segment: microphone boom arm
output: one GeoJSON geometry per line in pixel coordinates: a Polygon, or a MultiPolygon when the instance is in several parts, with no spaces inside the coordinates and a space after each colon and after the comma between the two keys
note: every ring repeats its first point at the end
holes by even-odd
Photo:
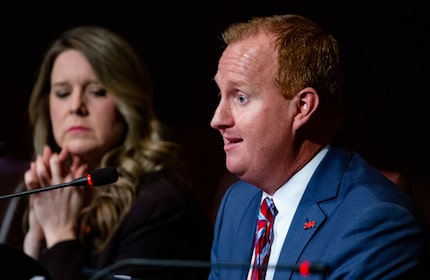
{"type": "Polygon", "coordinates": [[[76,186],[77,185],[72,185],[69,183],[61,183],[63,184],[54,185],[40,188],[23,191],[18,193],[14,193],[1,196],[0,195],[0,200],[3,199],[11,198],[15,197],[20,196],[37,193],[40,192],[51,190],[64,187],[72,186],[76,186]]]}
{"type": "Polygon", "coordinates": [[[116,182],[118,179],[118,173],[115,167],[107,167],[105,168],[98,169],[91,172],[87,175],[73,180],[72,181],[55,185],[38,188],[10,194],[0,196],[0,200],[10,198],[31,194],[40,192],[47,191],[59,188],[71,186],[98,186],[110,184],[116,182]]]}

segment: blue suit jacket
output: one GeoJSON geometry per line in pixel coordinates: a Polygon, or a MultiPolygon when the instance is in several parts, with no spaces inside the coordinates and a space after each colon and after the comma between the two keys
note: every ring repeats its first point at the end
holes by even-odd
{"type": "MultiPolygon", "coordinates": [[[[393,279],[419,264],[423,248],[422,229],[409,197],[400,189],[369,164],[360,156],[347,149],[336,147],[331,147],[312,177],[297,208],[279,258],[278,266],[287,266],[298,265],[304,261],[326,264],[329,268],[327,272],[308,275],[307,279],[393,279]],[[315,226],[305,229],[305,222],[315,222],[315,226]]],[[[226,191],[217,214],[211,257],[212,267],[209,279],[232,280],[246,279],[249,267],[239,265],[250,263],[252,255],[255,224],[262,192],[254,186],[240,181],[235,183],[226,191]]],[[[274,279],[303,279],[303,275],[293,269],[278,269],[275,273],[274,279]]]]}

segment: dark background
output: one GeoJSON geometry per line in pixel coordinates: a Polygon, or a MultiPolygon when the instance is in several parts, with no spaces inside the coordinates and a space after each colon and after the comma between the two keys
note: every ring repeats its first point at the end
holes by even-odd
{"type": "Polygon", "coordinates": [[[427,82],[429,73],[424,57],[428,49],[425,42],[430,34],[426,10],[414,0],[395,4],[358,1],[262,1],[258,4],[251,4],[247,1],[227,0],[195,4],[184,2],[129,3],[125,1],[112,4],[105,2],[91,4],[74,2],[61,6],[30,6],[18,4],[3,10],[1,20],[1,63],[0,82],[3,99],[0,110],[0,141],[7,143],[10,151],[19,152],[23,143],[28,142],[25,115],[28,98],[37,68],[49,43],[64,29],[82,24],[97,24],[106,26],[120,33],[132,42],[149,64],[156,86],[156,106],[160,116],[164,121],[176,127],[192,127],[207,128],[217,100],[215,87],[212,81],[216,68],[216,61],[221,51],[220,32],[229,23],[258,15],[278,13],[299,13],[311,18],[331,31],[343,45],[348,82],[346,111],[348,136],[354,145],[378,151],[392,149],[394,154],[400,154],[414,165],[423,154],[428,154],[427,119],[425,101],[428,94],[427,82]]]}
{"type": "MultiPolygon", "coordinates": [[[[220,33],[227,24],[254,16],[287,13],[298,13],[311,18],[331,31],[343,47],[347,82],[345,139],[366,157],[379,166],[393,169],[406,168],[417,173],[430,173],[428,159],[430,152],[428,129],[428,108],[429,82],[428,57],[429,45],[427,41],[430,34],[427,10],[416,0],[396,3],[373,1],[287,1],[265,0],[254,4],[249,1],[217,1],[189,3],[181,1],[136,2],[132,4],[125,1],[93,3],[65,2],[60,6],[46,5],[11,4],[3,10],[0,18],[1,34],[1,49],[0,81],[2,101],[0,107],[0,142],[6,143],[9,154],[25,158],[29,156],[31,141],[27,130],[26,107],[33,82],[44,52],[52,40],[65,29],[79,25],[94,24],[106,26],[126,37],[138,50],[149,65],[156,87],[155,105],[160,118],[177,132],[178,139],[192,150],[195,155],[192,159],[195,165],[212,168],[223,155],[220,136],[208,126],[217,101],[217,90],[212,80],[222,48],[220,33]]],[[[215,169],[199,175],[211,184],[218,179],[219,169],[215,169]]]]}

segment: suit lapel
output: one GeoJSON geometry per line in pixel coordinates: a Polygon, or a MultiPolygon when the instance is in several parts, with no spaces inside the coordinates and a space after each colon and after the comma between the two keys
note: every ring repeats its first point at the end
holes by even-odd
{"type": "MultiPolygon", "coordinates": [[[[302,253],[311,239],[323,225],[327,217],[321,209],[320,203],[335,198],[337,195],[340,182],[348,163],[351,153],[343,151],[337,148],[331,147],[329,151],[316,170],[309,183],[298,206],[282,248],[278,263],[278,265],[284,265],[291,266],[299,263],[302,253]]],[[[276,270],[273,280],[289,279],[294,271],[290,269],[276,270]]]]}
{"type": "Polygon", "coordinates": [[[253,248],[253,243],[254,239],[255,229],[259,208],[261,197],[261,191],[252,200],[246,208],[243,218],[238,226],[237,238],[239,243],[237,244],[242,244],[243,247],[238,250],[243,254],[241,259],[251,259],[253,248]]]}
{"type": "MultiPolygon", "coordinates": [[[[316,203],[303,203],[306,199],[308,202],[306,191],[300,204],[305,204],[300,206],[299,206],[293,219],[282,249],[279,259],[278,265],[283,266],[290,266],[298,263],[300,255],[309,241],[317,231],[320,226],[322,225],[326,218],[316,203]]],[[[276,271],[274,279],[290,279],[293,270],[289,269],[282,269],[276,271]]]]}
{"type": "Polygon", "coordinates": [[[231,206],[226,214],[228,220],[227,224],[233,226],[228,243],[232,246],[224,249],[229,251],[229,259],[240,264],[240,269],[234,269],[235,279],[246,279],[248,271],[248,265],[250,264],[253,250],[253,245],[256,222],[261,199],[262,191],[244,182],[239,182],[237,185],[234,193],[230,193],[228,199],[231,199],[227,205],[231,206]],[[235,220],[234,217],[240,217],[240,220],[235,220]]]}

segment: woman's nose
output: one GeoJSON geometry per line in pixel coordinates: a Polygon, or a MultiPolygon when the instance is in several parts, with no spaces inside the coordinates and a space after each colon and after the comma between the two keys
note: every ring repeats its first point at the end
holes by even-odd
{"type": "Polygon", "coordinates": [[[70,113],[82,115],[84,115],[88,114],[88,110],[86,104],[85,98],[82,93],[76,92],[71,95],[70,102],[70,113]]]}

